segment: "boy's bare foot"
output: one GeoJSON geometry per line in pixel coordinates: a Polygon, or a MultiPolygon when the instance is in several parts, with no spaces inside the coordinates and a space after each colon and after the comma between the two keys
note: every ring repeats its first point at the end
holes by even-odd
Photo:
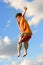
{"type": "Polygon", "coordinates": [[[20,57],[20,55],[17,56],[20,57]]]}
{"type": "Polygon", "coordinates": [[[24,50],[23,58],[24,57],[27,55],[27,50],[24,50]]]}
{"type": "Polygon", "coordinates": [[[24,57],[28,54],[27,53],[22,56],[24,57]]]}
{"type": "Polygon", "coordinates": [[[20,53],[18,53],[18,57],[20,57],[20,53]]]}

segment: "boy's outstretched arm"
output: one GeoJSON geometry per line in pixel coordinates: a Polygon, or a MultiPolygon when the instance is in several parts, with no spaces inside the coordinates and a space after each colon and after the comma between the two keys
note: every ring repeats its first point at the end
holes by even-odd
{"type": "Polygon", "coordinates": [[[22,16],[24,16],[27,10],[27,7],[24,7],[24,12],[23,10],[22,16]]]}

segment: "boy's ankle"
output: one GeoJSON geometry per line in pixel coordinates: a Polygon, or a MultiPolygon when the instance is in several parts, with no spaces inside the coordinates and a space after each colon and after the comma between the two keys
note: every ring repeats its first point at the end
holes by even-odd
{"type": "Polygon", "coordinates": [[[24,58],[27,54],[27,52],[23,54],[23,56],[24,58]]]}
{"type": "Polygon", "coordinates": [[[24,50],[24,52],[23,57],[27,55],[27,50],[24,50]]]}
{"type": "Polygon", "coordinates": [[[20,57],[20,53],[18,53],[18,57],[20,57]]]}

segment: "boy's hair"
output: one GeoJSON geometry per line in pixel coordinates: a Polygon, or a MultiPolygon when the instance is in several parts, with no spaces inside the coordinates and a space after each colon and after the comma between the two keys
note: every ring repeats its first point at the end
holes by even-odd
{"type": "Polygon", "coordinates": [[[16,17],[21,16],[22,16],[22,13],[18,13],[17,12],[16,17]]]}

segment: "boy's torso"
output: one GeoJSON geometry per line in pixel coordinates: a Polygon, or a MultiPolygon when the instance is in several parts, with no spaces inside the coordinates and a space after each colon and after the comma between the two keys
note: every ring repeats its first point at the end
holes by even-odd
{"type": "Polygon", "coordinates": [[[20,21],[19,23],[18,21],[19,25],[18,23],[21,33],[27,33],[32,34],[32,32],[30,28],[28,23],[27,23],[26,19],[22,17],[22,19],[20,21]]]}

